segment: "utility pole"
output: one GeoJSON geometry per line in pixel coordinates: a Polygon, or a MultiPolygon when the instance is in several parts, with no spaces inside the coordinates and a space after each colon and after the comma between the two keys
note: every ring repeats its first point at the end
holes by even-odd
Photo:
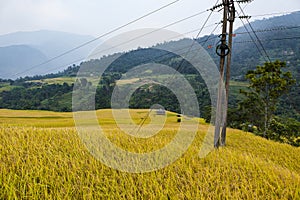
{"type": "Polygon", "coordinates": [[[229,92],[230,76],[231,54],[232,56],[232,45],[233,29],[233,25],[235,18],[235,12],[234,1],[232,0],[230,0],[228,7],[228,22],[229,20],[228,46],[229,50],[230,50],[227,57],[226,71],[225,90],[226,94],[225,98],[225,108],[226,106],[224,117],[225,117],[224,122],[224,126],[222,127],[221,138],[221,146],[224,146],[226,142],[226,138],[227,120],[227,115],[229,96],[229,92]]]}
{"type": "MultiPolygon", "coordinates": [[[[215,5],[211,10],[214,10],[223,7],[223,17],[222,24],[223,24],[221,37],[220,43],[216,48],[216,52],[220,57],[220,76],[218,88],[218,95],[215,122],[214,143],[214,147],[217,148],[221,146],[225,146],[226,138],[227,116],[228,104],[229,96],[230,74],[230,69],[232,53],[232,48],[233,26],[235,18],[235,12],[236,12],[235,8],[234,3],[248,3],[254,0],[223,0],[222,4],[215,5]],[[225,91],[223,91],[224,77],[224,71],[225,59],[226,61],[226,68],[225,87],[225,91]],[[227,25],[229,21],[228,45],[227,42],[227,25]]],[[[239,18],[249,18],[249,16],[239,16],[239,18]]]]}
{"type": "Polygon", "coordinates": [[[227,36],[227,25],[228,5],[228,0],[223,0],[223,17],[222,24],[223,24],[221,37],[220,42],[221,42],[218,46],[217,44],[216,52],[220,57],[220,75],[218,89],[218,95],[216,112],[215,121],[214,145],[214,147],[217,148],[220,146],[221,139],[220,130],[223,125],[222,123],[224,119],[223,120],[222,98],[224,94],[223,93],[222,88],[224,77],[224,70],[225,58],[228,51],[229,50],[227,44],[226,40],[227,36]]]}
{"type": "Polygon", "coordinates": [[[214,147],[217,148],[225,145],[226,137],[226,127],[228,100],[229,85],[230,75],[231,54],[232,42],[233,24],[235,16],[234,0],[223,0],[223,17],[222,24],[223,24],[221,37],[220,42],[216,49],[216,53],[220,56],[220,76],[218,88],[218,96],[216,112],[215,126],[214,139],[214,147]],[[226,58],[227,56],[226,71],[225,94],[224,93],[223,89],[224,79],[224,67],[226,58]],[[228,46],[227,43],[227,26],[229,20],[229,33],[228,46]],[[225,95],[225,102],[223,100],[225,95]]]}

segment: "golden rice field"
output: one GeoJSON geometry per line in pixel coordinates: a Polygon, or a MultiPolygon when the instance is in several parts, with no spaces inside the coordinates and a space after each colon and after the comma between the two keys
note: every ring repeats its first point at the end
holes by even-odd
{"type": "MultiPolygon", "coordinates": [[[[227,146],[211,152],[203,159],[198,156],[201,145],[208,126],[201,121],[195,140],[184,155],[172,164],[160,170],[146,173],[128,173],[115,170],[106,166],[92,156],[82,143],[76,131],[71,113],[59,113],[44,111],[15,111],[2,109],[0,113],[0,199],[153,199],[272,199],[300,199],[300,149],[289,145],[272,142],[245,132],[229,129],[227,140],[227,146]]],[[[125,134],[121,134],[111,117],[111,110],[101,110],[96,113],[106,132],[107,137],[117,145],[129,150],[147,151],[160,148],[170,141],[174,136],[178,125],[175,113],[168,113],[167,122],[163,130],[152,138],[147,139],[133,138],[125,134]]],[[[132,110],[131,115],[137,123],[146,112],[145,110],[132,110]]]]}

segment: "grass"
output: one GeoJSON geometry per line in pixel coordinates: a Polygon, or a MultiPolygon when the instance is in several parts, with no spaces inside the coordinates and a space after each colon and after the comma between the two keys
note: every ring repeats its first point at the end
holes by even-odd
{"type": "MultiPolygon", "coordinates": [[[[45,79],[35,80],[28,81],[28,82],[32,82],[46,84],[61,84],[61,85],[65,83],[69,85],[71,85],[75,82],[76,78],[77,77],[59,77],[55,78],[49,78],[45,79]]],[[[98,85],[99,79],[98,81],[98,77],[89,77],[88,80],[89,81],[94,85],[98,85]]]]}
{"type": "Polygon", "coordinates": [[[15,110],[1,109],[0,112],[0,125],[2,126],[6,126],[8,125],[16,127],[33,127],[37,128],[39,127],[44,128],[49,127],[53,128],[60,127],[74,127],[74,122],[72,113],[67,113],[47,111],[43,111],[21,110],[15,110]]]}
{"type": "Polygon", "coordinates": [[[8,83],[0,83],[0,93],[5,91],[9,91],[15,88],[19,88],[21,86],[13,86],[8,83]]]}
{"type": "Polygon", "coordinates": [[[131,79],[125,79],[119,80],[117,81],[117,85],[121,85],[132,84],[140,80],[139,78],[133,78],[131,79]]]}
{"type": "Polygon", "coordinates": [[[32,80],[27,82],[31,82],[42,83],[53,84],[60,84],[67,83],[68,85],[72,85],[70,84],[74,83],[75,79],[75,77],[59,77],[55,78],[51,78],[38,80],[32,80]]]}
{"type": "Polygon", "coordinates": [[[247,82],[235,81],[231,80],[230,82],[230,86],[235,87],[235,86],[238,87],[248,87],[249,85],[249,83],[247,82]]]}
{"type": "MultiPolygon", "coordinates": [[[[284,144],[272,142],[245,132],[229,129],[226,147],[215,150],[202,159],[198,156],[201,145],[208,126],[201,122],[196,138],[185,154],[174,163],[158,171],[132,174],[118,171],[107,167],[90,155],[82,143],[77,134],[72,117],[72,113],[59,113],[44,111],[22,111],[0,110],[0,199],[300,199],[300,149],[284,144]]],[[[148,152],[162,147],[174,137],[178,124],[174,113],[168,113],[167,123],[163,130],[152,138],[146,139],[133,138],[120,132],[111,118],[111,110],[96,111],[99,120],[106,132],[106,136],[117,145],[127,150],[148,152]]],[[[146,114],[146,110],[132,110],[131,115],[137,124],[146,114]]]]}

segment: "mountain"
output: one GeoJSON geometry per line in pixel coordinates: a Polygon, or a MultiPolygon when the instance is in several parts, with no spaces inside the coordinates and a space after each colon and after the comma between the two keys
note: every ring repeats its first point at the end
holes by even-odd
{"type": "Polygon", "coordinates": [[[9,68],[13,68],[18,67],[19,76],[32,75],[36,75],[50,73],[59,71],[74,63],[77,63],[79,59],[84,59],[95,46],[95,43],[87,45],[72,52],[60,58],[54,60],[44,65],[37,66],[36,68],[29,70],[27,69],[63,53],[95,38],[87,35],[81,35],[70,33],[54,31],[44,30],[40,31],[26,32],[17,32],[4,35],[0,35],[0,47],[4,48],[8,48],[7,52],[11,52],[11,54],[6,56],[2,56],[3,61],[0,64],[4,63],[7,65],[0,65],[0,69],[1,73],[0,78],[16,78],[9,68]],[[26,53],[22,54],[22,56],[17,59],[12,59],[14,53],[12,50],[18,45],[20,49],[22,45],[23,46],[27,46],[27,48],[32,48],[26,53]],[[44,55],[40,57],[35,59],[36,55],[37,54],[33,52],[39,52],[44,55]],[[19,73],[25,71],[27,73],[19,73]],[[28,62],[29,59],[33,62],[28,62]],[[3,74],[8,74],[4,77],[3,74]],[[33,55],[30,55],[32,51],[33,55]]]}
{"type": "Polygon", "coordinates": [[[241,79],[248,70],[254,69],[257,65],[261,65],[268,60],[268,56],[272,62],[279,58],[279,60],[286,61],[290,71],[298,72],[300,65],[300,11],[286,15],[273,17],[267,19],[257,20],[235,30],[236,36],[233,40],[232,75],[233,78],[241,79]]]}
{"type": "MultiPolygon", "coordinates": [[[[27,45],[11,45],[13,46],[1,47],[0,48],[0,73],[1,77],[5,77],[6,78],[11,76],[12,75],[24,70],[28,67],[32,66],[38,63],[44,62],[47,58],[47,57],[44,53],[37,49],[31,47],[27,45]],[[19,67],[24,67],[24,69],[23,69],[19,67]]],[[[25,73],[24,76],[31,75],[32,74],[25,73]]],[[[35,72],[38,73],[37,69],[31,72],[35,72]]]]}
{"type": "MultiPolygon", "coordinates": [[[[300,34],[300,12],[295,12],[290,14],[254,21],[244,27],[240,27],[235,30],[236,36],[233,41],[232,71],[231,75],[233,79],[243,80],[244,75],[248,70],[253,69],[258,65],[262,65],[268,59],[264,52],[265,50],[272,61],[276,59],[287,61],[292,71],[298,71],[300,64],[299,58],[300,34]],[[264,49],[261,47],[260,43],[263,45],[264,49]],[[253,27],[255,34],[252,30],[253,27]]],[[[5,65],[0,65],[0,78],[17,78],[21,76],[31,75],[40,75],[62,71],[73,64],[77,64],[86,57],[97,44],[97,42],[87,45],[46,64],[40,65],[39,64],[43,62],[95,38],[91,36],[45,30],[40,31],[26,32],[20,32],[12,33],[0,36],[0,47],[6,47],[18,45],[25,45],[41,52],[44,56],[35,59],[35,55],[25,54],[17,59],[13,59],[9,56],[6,57],[2,56],[3,61],[0,64],[5,63],[5,65]],[[17,65],[18,70],[11,74],[11,69],[15,69],[17,65]],[[30,60],[33,62],[29,63],[25,60],[30,60]],[[38,65],[32,69],[27,69],[38,65]],[[25,55],[30,57],[25,58],[25,55]]],[[[211,35],[198,38],[197,41],[202,44],[218,64],[219,57],[215,53],[215,47],[219,40],[218,35],[211,35]]],[[[151,55],[155,56],[152,51],[151,55]]],[[[171,44],[176,45],[176,42],[171,44]]],[[[144,51],[142,48],[140,51],[144,51]]]]}
{"type": "MultiPolygon", "coordinates": [[[[281,15],[268,18],[264,18],[260,20],[256,20],[252,22],[251,21],[251,25],[255,30],[262,29],[278,27],[295,26],[299,26],[300,12],[300,11],[296,11],[289,14],[281,15]]],[[[244,31],[247,29],[245,28],[250,28],[248,23],[247,25],[246,23],[246,27],[243,26],[236,29],[236,32],[244,31]]]]}

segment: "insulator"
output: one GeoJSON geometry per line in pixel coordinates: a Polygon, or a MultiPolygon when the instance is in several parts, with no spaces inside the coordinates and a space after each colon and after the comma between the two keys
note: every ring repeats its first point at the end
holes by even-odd
{"type": "Polygon", "coordinates": [[[240,19],[250,19],[252,17],[250,16],[239,16],[240,19]]]}
{"type": "Polygon", "coordinates": [[[210,9],[208,9],[212,11],[219,8],[223,6],[223,4],[219,4],[214,6],[210,9]]]}
{"type": "Polygon", "coordinates": [[[255,0],[238,0],[235,2],[240,3],[249,3],[255,0]]]}

